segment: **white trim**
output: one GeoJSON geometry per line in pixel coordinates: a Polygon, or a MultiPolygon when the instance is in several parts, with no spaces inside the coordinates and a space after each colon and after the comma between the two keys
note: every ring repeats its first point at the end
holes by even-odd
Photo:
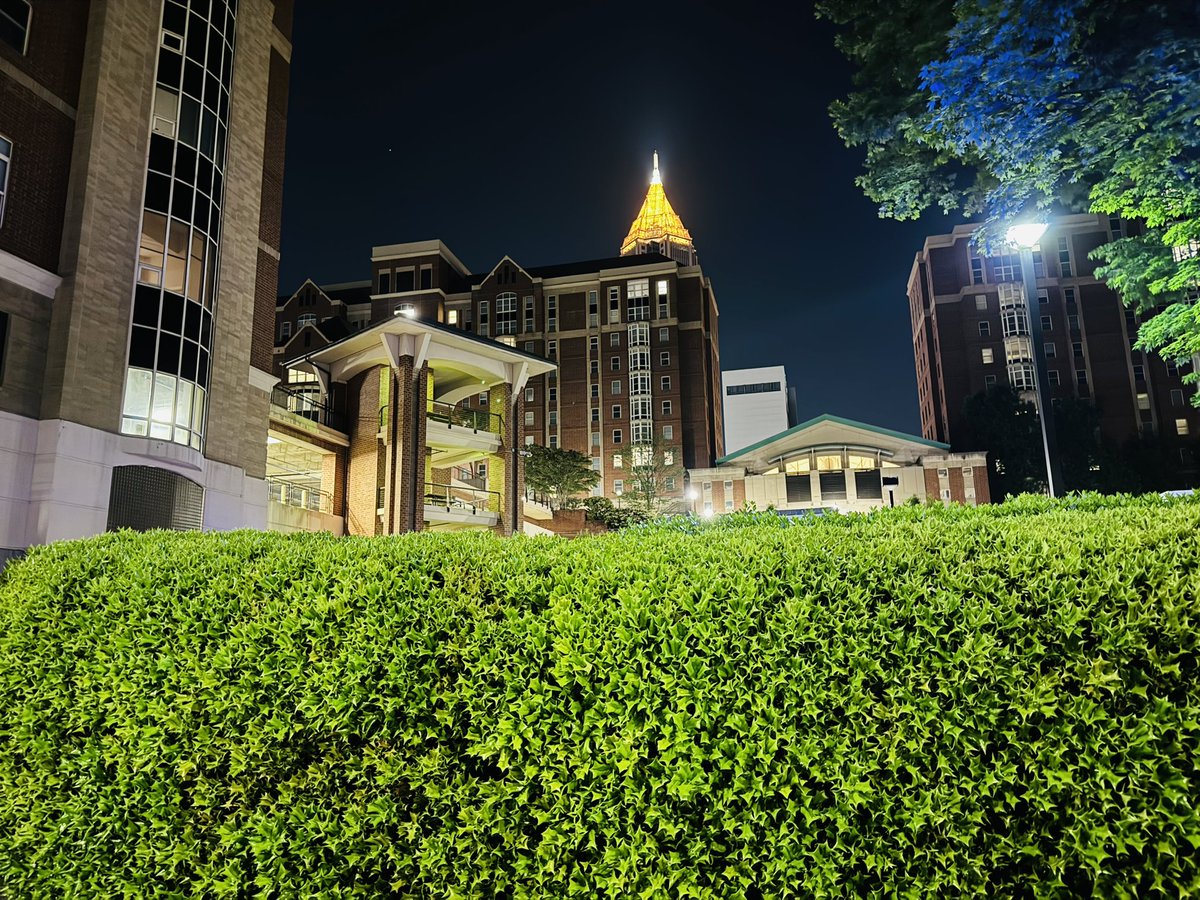
{"type": "Polygon", "coordinates": [[[259,369],[252,365],[249,368],[249,385],[265,392],[270,392],[275,385],[279,383],[280,379],[272,373],[259,369]]]}
{"type": "Polygon", "coordinates": [[[435,240],[376,246],[372,248],[371,262],[379,262],[431,255],[438,255],[445,259],[458,269],[460,275],[467,276],[472,274],[467,268],[449,249],[442,241],[435,240]]]}
{"type": "Polygon", "coordinates": [[[6,251],[0,249],[0,278],[33,291],[38,294],[52,300],[63,278],[6,251]]]}

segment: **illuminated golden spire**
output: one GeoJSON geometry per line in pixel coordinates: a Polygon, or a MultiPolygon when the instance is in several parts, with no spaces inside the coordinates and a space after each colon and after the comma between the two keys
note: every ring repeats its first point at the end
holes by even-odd
{"type": "Polygon", "coordinates": [[[691,260],[694,254],[694,248],[690,234],[666,197],[659,168],[657,150],[653,155],[653,167],[649,188],[642,206],[621,246],[621,255],[657,251],[677,258],[681,252],[671,253],[675,247],[691,260]]]}

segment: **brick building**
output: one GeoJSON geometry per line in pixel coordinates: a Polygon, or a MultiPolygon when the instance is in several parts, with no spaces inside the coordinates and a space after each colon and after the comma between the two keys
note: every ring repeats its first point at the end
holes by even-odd
{"type": "Polygon", "coordinates": [[[36,3],[14,0],[0,8],[0,552],[121,527],[223,528],[266,524],[265,438],[271,376],[292,7],[290,0],[117,0],[36,3]]]}
{"type": "Polygon", "coordinates": [[[1097,264],[1088,258],[1089,252],[1135,226],[1112,216],[1070,215],[1053,220],[1033,256],[1039,296],[1033,316],[1025,303],[1019,255],[980,256],[969,241],[976,225],[957,226],[951,234],[929,237],[915,259],[907,282],[923,437],[959,447],[965,437],[964,404],[968,398],[996,385],[1010,384],[1032,402],[1034,392],[1031,324],[1042,329],[1052,397],[1077,397],[1096,406],[1102,439],[1117,446],[1139,436],[1156,437],[1184,478],[1196,477],[1193,448],[1200,429],[1200,411],[1189,403],[1194,390],[1180,381],[1189,369],[1133,348],[1140,320],[1094,273],[1097,264]]]}
{"type": "MultiPolygon", "coordinates": [[[[723,452],[717,305],[712,286],[700,267],[690,235],[666,199],[656,159],[647,196],[616,257],[546,266],[528,266],[506,256],[487,271],[473,273],[439,240],[373,247],[370,281],[320,287],[309,281],[279,302],[276,325],[276,371],[296,405],[323,401],[323,386],[301,371],[289,371],[284,361],[399,315],[468,332],[557,363],[557,369],[531,376],[522,389],[522,441],[577,450],[590,458],[603,479],[596,492],[615,497],[623,494],[631,447],[652,444],[687,468],[710,466],[723,452]]],[[[683,468],[665,483],[671,499],[682,502],[683,468]]],[[[464,411],[486,409],[486,396],[460,399],[464,411]]]]}

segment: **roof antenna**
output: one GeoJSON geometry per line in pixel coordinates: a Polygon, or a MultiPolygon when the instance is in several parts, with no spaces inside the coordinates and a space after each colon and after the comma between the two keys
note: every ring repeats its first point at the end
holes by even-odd
{"type": "Polygon", "coordinates": [[[662,180],[659,168],[658,155],[656,149],[653,153],[653,169],[650,184],[661,184],[662,180]]]}

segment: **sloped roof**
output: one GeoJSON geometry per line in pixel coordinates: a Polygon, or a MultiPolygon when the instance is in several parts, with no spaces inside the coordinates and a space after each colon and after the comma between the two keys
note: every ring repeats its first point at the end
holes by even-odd
{"type": "Polygon", "coordinates": [[[650,184],[643,204],[621,246],[622,255],[631,252],[639,241],[661,241],[669,239],[680,244],[692,244],[691,236],[666,196],[658,166],[658,154],[654,152],[653,171],[650,184]]]}
{"type": "Polygon", "coordinates": [[[895,450],[904,449],[916,453],[929,449],[941,451],[950,451],[950,445],[928,440],[922,437],[829,414],[823,414],[777,434],[740,449],[716,460],[718,465],[735,461],[750,465],[756,460],[761,462],[815,445],[855,444],[877,446],[881,449],[895,450]]]}

